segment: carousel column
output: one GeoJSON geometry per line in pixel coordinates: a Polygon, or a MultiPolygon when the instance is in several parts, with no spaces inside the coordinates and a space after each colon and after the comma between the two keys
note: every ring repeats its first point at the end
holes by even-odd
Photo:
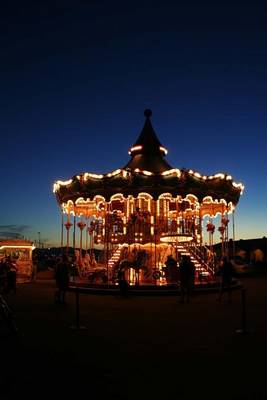
{"type": "Polygon", "coordinates": [[[93,249],[94,235],[94,231],[96,227],[96,225],[94,221],[91,221],[90,225],[91,226],[87,228],[87,233],[89,236],[89,251],[90,257],[92,257],[93,249]]]}
{"type": "Polygon", "coordinates": [[[226,237],[226,251],[228,258],[229,256],[229,224],[228,211],[228,207],[227,210],[225,221],[224,221],[226,229],[225,235],[226,237]]]}
{"type": "Polygon", "coordinates": [[[207,223],[206,229],[207,227],[207,231],[209,234],[209,253],[210,253],[208,257],[208,263],[213,269],[214,265],[214,260],[213,243],[213,237],[215,229],[215,225],[213,224],[211,220],[207,223]]]}
{"type": "Polygon", "coordinates": [[[233,255],[233,260],[235,260],[235,217],[234,219],[235,215],[235,211],[233,208],[232,217],[232,229],[233,239],[232,244],[233,242],[232,249],[232,253],[233,251],[232,257],[233,255]]]}
{"type": "Polygon", "coordinates": [[[107,285],[109,288],[109,232],[110,234],[109,229],[110,219],[109,214],[106,213],[106,215],[104,221],[104,249],[106,249],[106,262],[107,280],[107,285]]]}
{"type": "Polygon", "coordinates": [[[229,224],[228,214],[225,215],[227,216],[223,216],[221,221],[223,229],[223,233],[224,247],[224,254],[225,256],[229,256],[228,241],[228,222],[229,224]]]}
{"type": "Polygon", "coordinates": [[[63,249],[64,233],[64,214],[62,209],[61,216],[61,256],[63,253],[63,249]]]}
{"type": "Polygon", "coordinates": [[[66,247],[66,253],[68,256],[69,250],[69,237],[70,229],[73,224],[70,221],[70,216],[68,213],[68,218],[66,224],[65,222],[66,233],[67,231],[66,247]]]}
{"type": "Polygon", "coordinates": [[[89,253],[88,252],[88,241],[89,231],[88,233],[89,228],[88,224],[89,220],[87,216],[86,219],[86,231],[85,236],[86,234],[85,249],[85,254],[89,253]]]}
{"type": "Polygon", "coordinates": [[[197,234],[197,238],[199,241],[199,243],[201,251],[201,256],[204,261],[205,259],[205,249],[203,245],[204,245],[203,227],[203,218],[201,214],[201,208],[199,207],[198,219],[197,234]]]}
{"type": "Polygon", "coordinates": [[[79,227],[80,231],[80,249],[79,260],[80,268],[82,268],[82,250],[83,246],[82,239],[83,235],[82,234],[84,229],[86,225],[86,222],[85,224],[82,220],[78,222],[77,225],[79,227]]]}
{"type": "Polygon", "coordinates": [[[76,214],[74,214],[73,221],[73,248],[74,254],[75,256],[76,240],[76,214]]]}
{"type": "Polygon", "coordinates": [[[218,231],[219,231],[221,235],[220,240],[221,238],[221,256],[224,257],[225,255],[225,227],[222,223],[221,221],[221,225],[222,226],[218,227],[218,231]]]}
{"type": "Polygon", "coordinates": [[[199,209],[198,227],[198,230],[200,242],[200,246],[202,247],[203,243],[203,230],[202,226],[203,224],[203,220],[199,209]]]}
{"type": "Polygon", "coordinates": [[[157,271],[157,237],[159,229],[159,227],[160,209],[159,199],[155,200],[155,206],[154,223],[154,253],[155,271],[157,271]]]}

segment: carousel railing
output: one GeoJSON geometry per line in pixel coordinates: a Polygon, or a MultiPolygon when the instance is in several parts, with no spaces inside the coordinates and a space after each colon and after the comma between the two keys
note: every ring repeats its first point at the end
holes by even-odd
{"type": "Polygon", "coordinates": [[[207,271],[214,275],[215,271],[215,262],[214,255],[207,246],[198,244],[193,241],[186,244],[187,247],[189,252],[197,259],[198,259],[200,263],[204,266],[207,271]]]}

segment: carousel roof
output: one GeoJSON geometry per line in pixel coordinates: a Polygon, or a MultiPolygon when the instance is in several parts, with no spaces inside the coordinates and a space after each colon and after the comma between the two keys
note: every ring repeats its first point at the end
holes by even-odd
{"type": "Polygon", "coordinates": [[[168,151],[163,147],[158,138],[155,132],[151,123],[150,118],[152,114],[151,110],[147,110],[143,111],[146,118],[144,126],[137,140],[128,152],[131,156],[131,160],[125,165],[124,169],[129,169],[133,172],[137,168],[141,170],[146,170],[157,174],[172,169],[172,168],[164,158],[168,151]]]}
{"type": "Polygon", "coordinates": [[[35,248],[32,242],[28,240],[24,239],[0,239],[0,249],[7,248],[30,248],[34,249],[35,248]]]}
{"type": "Polygon", "coordinates": [[[228,202],[237,203],[244,187],[241,183],[235,183],[230,175],[223,173],[216,174],[211,176],[205,176],[193,170],[173,168],[165,159],[167,151],[160,142],[152,126],[150,119],[152,112],[149,110],[145,110],[145,124],[137,140],[130,150],[131,159],[124,167],[106,174],[83,173],[75,176],[67,181],[57,181],[54,185],[54,190],[59,204],[66,203],[70,200],[74,202],[80,198],[93,200],[95,196],[103,196],[108,202],[113,195],[120,193],[126,197],[130,195],[137,197],[139,193],[144,192],[149,194],[156,200],[162,193],[169,193],[174,197],[178,196],[185,197],[189,194],[195,195],[200,202],[208,196],[215,200],[219,200],[223,199],[228,202]]]}

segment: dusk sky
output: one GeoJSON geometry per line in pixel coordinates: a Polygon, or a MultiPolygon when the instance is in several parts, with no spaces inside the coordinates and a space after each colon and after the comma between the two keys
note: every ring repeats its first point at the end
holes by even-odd
{"type": "Polygon", "coordinates": [[[40,231],[42,241],[49,245],[60,245],[60,212],[52,190],[53,182],[58,179],[65,180],[80,172],[105,173],[124,166],[129,159],[128,150],[138,137],[144,122],[143,109],[149,108],[153,110],[152,123],[161,142],[170,151],[166,159],[176,168],[190,168],[206,175],[211,175],[217,172],[227,172],[246,186],[236,210],[236,239],[267,237],[266,186],[267,162],[267,8],[264,3],[225,1],[221,2],[129,1],[53,1],[30,2],[14,1],[2,6],[0,16],[1,48],[1,113],[0,120],[1,142],[1,205],[0,236],[10,236],[20,234],[36,240],[40,231]]]}

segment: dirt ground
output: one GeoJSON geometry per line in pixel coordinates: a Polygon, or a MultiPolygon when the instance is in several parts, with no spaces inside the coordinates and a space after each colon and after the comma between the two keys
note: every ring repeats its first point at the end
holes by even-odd
{"type": "Polygon", "coordinates": [[[75,313],[75,293],[67,293],[67,305],[54,304],[55,283],[49,280],[42,280],[29,284],[20,285],[16,295],[10,295],[8,301],[14,311],[19,331],[18,337],[10,336],[4,325],[0,326],[1,359],[0,380],[0,400],[20,398],[37,399],[68,397],[95,399],[192,399],[196,398],[211,399],[267,399],[266,369],[267,341],[266,307],[267,303],[267,277],[250,277],[243,280],[247,294],[247,322],[248,334],[242,335],[235,333],[241,326],[241,302],[240,290],[233,292],[231,305],[227,301],[217,302],[215,293],[195,295],[190,304],[181,304],[176,296],[149,297],[144,295],[127,299],[111,295],[80,295],[80,321],[87,329],[76,330],[71,327],[76,324],[75,313]]]}

